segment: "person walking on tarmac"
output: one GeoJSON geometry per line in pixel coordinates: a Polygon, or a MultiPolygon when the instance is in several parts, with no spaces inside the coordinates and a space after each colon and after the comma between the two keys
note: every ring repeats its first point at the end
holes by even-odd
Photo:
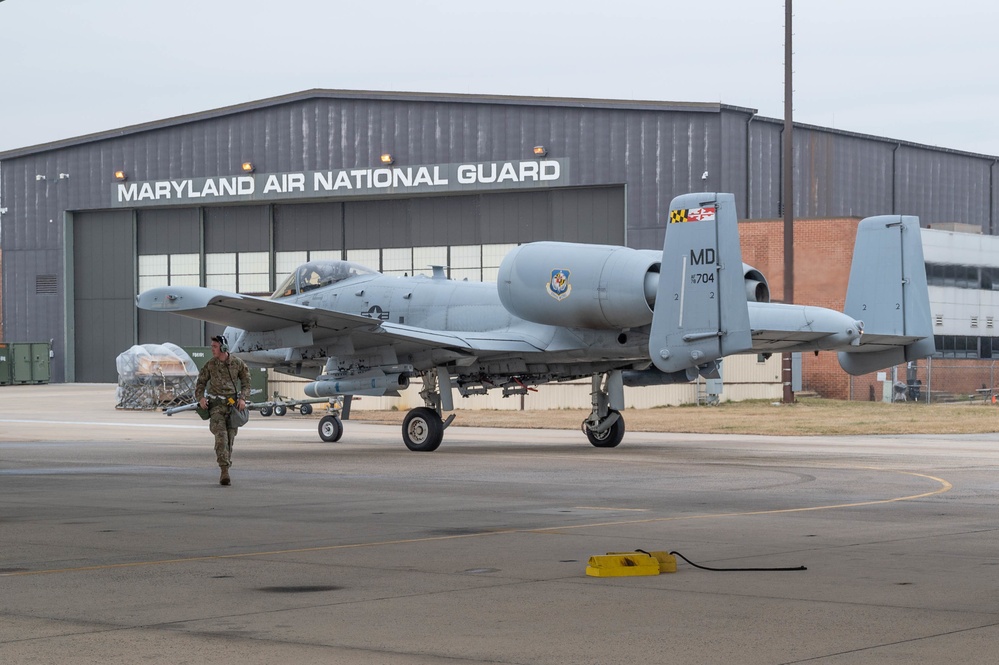
{"type": "Polygon", "coordinates": [[[229,472],[233,443],[238,429],[229,424],[230,409],[234,405],[240,411],[244,410],[251,390],[251,381],[248,367],[245,362],[229,353],[228,340],[223,334],[211,338],[212,357],[200,370],[195,389],[195,395],[199,397],[199,407],[209,410],[209,428],[215,438],[215,450],[218,464],[221,470],[220,484],[227,487],[231,482],[229,472]]]}

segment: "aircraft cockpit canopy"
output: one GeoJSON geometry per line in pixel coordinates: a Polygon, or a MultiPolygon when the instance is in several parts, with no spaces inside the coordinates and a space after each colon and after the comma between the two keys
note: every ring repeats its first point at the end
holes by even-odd
{"type": "Polygon", "coordinates": [[[316,260],[301,265],[282,282],[271,297],[275,299],[288,297],[333,284],[352,277],[375,274],[375,271],[361,265],[347,261],[335,260],[316,260]]]}

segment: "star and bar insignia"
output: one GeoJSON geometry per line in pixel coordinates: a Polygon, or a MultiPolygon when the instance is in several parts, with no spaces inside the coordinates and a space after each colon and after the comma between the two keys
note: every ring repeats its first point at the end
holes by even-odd
{"type": "Polygon", "coordinates": [[[701,207],[703,208],[683,209],[675,209],[670,211],[670,219],[669,223],[678,223],[700,221],[714,221],[716,218],[716,207],[701,207]]]}

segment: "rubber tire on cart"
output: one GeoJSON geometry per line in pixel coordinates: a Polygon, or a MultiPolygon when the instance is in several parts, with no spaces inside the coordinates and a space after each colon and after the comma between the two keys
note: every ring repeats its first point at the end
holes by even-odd
{"type": "Polygon", "coordinates": [[[286,415],[287,411],[287,407],[284,405],[275,405],[274,410],[274,415],[279,417],[286,415]]]}
{"type": "Polygon", "coordinates": [[[272,407],[268,406],[264,406],[259,409],[261,417],[268,417],[272,415],[272,407]]]}
{"type": "Polygon", "coordinates": [[[343,425],[338,417],[331,415],[326,415],[320,421],[318,427],[320,438],[325,442],[336,442],[342,437],[343,431],[343,425]]]}
{"type": "Polygon", "coordinates": [[[301,414],[306,416],[311,414],[313,410],[312,405],[308,403],[304,403],[299,406],[299,411],[301,414]]]}

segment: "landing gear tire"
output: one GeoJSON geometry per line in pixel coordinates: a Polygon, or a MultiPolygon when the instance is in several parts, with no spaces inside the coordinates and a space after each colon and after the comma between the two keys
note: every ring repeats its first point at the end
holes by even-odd
{"type": "Polygon", "coordinates": [[[589,441],[593,446],[601,448],[612,448],[620,444],[623,439],[625,432],[625,423],[618,411],[610,410],[608,417],[615,414],[619,416],[614,424],[609,428],[600,433],[595,432],[588,427],[584,420],[583,429],[589,441]]]}
{"type": "Polygon", "coordinates": [[[343,426],[341,421],[337,417],[330,415],[326,415],[320,421],[318,427],[320,438],[325,442],[336,442],[342,437],[343,431],[343,426]]]}
{"type": "Polygon", "coordinates": [[[279,417],[286,415],[287,411],[287,407],[283,405],[276,405],[274,408],[274,415],[279,417]]]}
{"type": "Polygon", "coordinates": [[[436,450],[442,442],[444,429],[443,422],[435,410],[425,407],[418,407],[410,411],[407,415],[402,426],[402,432],[404,443],[410,450],[418,452],[430,452],[436,450]]]}
{"type": "Polygon", "coordinates": [[[301,415],[307,415],[305,416],[312,414],[313,408],[311,404],[306,403],[299,406],[299,411],[301,415]]]}
{"type": "Polygon", "coordinates": [[[272,415],[272,407],[266,406],[260,408],[260,415],[263,417],[268,417],[272,415]]]}

